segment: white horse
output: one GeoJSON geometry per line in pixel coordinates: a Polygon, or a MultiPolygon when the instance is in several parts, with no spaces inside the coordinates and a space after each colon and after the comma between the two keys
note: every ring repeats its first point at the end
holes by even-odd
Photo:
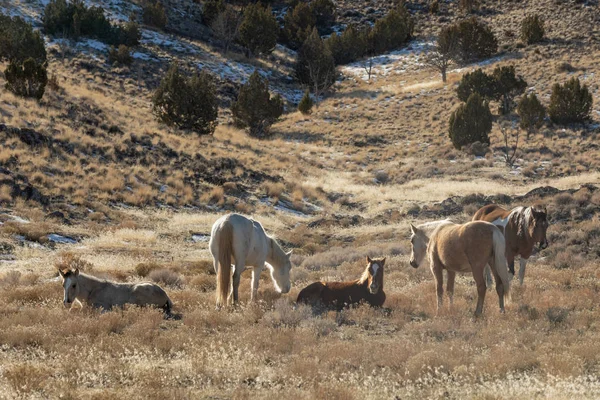
{"type": "Polygon", "coordinates": [[[249,266],[253,267],[251,289],[251,300],[256,300],[260,274],[265,266],[270,270],[272,280],[277,291],[283,293],[288,293],[291,287],[290,278],[291,263],[290,258],[291,251],[287,253],[280,246],[275,239],[267,235],[259,222],[237,214],[228,214],[218,219],[213,226],[209,246],[213,258],[215,270],[217,274],[217,289],[216,302],[217,306],[225,305],[230,298],[230,287],[233,286],[231,292],[234,304],[238,302],[238,291],[241,273],[249,266]],[[235,261],[235,266],[233,272],[233,281],[231,286],[231,272],[232,256],[235,261]]]}

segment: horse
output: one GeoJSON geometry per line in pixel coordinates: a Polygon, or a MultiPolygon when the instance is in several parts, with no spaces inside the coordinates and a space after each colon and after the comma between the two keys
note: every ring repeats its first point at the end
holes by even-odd
{"type": "Polygon", "coordinates": [[[78,268],[73,269],[59,269],[59,273],[62,279],[62,283],[64,291],[63,305],[71,310],[74,302],[85,303],[93,307],[107,311],[115,306],[122,307],[126,304],[131,304],[139,306],[146,306],[151,305],[163,309],[166,316],[171,316],[171,312],[173,304],[164,290],[158,285],[150,282],[136,283],[117,283],[97,278],[80,272],[78,268]]]}
{"type": "Polygon", "coordinates": [[[217,284],[216,303],[218,308],[228,302],[233,296],[233,303],[237,304],[241,273],[249,266],[253,267],[251,287],[251,301],[256,300],[260,274],[265,266],[270,270],[270,274],[276,290],[281,293],[288,293],[291,287],[290,278],[290,271],[292,267],[290,259],[291,251],[286,253],[273,237],[267,235],[261,224],[254,220],[233,212],[220,218],[213,224],[209,246],[213,259],[214,268],[217,275],[217,284]],[[232,256],[235,261],[235,265],[233,269],[233,282],[231,283],[232,256]]]}
{"type": "Polygon", "coordinates": [[[367,256],[367,265],[362,275],[359,279],[348,282],[315,282],[302,289],[297,298],[297,303],[302,303],[311,305],[314,307],[323,307],[340,311],[347,306],[363,301],[369,304],[373,307],[380,307],[384,304],[386,297],[383,287],[384,279],[384,267],[386,258],[372,259],[367,256]]]}
{"type": "MultiPolygon", "coordinates": [[[[515,273],[515,268],[514,264],[516,255],[520,256],[519,280],[521,286],[523,284],[527,262],[533,251],[535,244],[539,242],[539,251],[548,247],[548,241],[546,235],[548,225],[548,218],[545,206],[539,204],[528,207],[516,207],[511,210],[507,210],[495,204],[491,204],[483,207],[476,212],[471,220],[475,221],[480,220],[490,222],[497,225],[504,223],[504,232],[506,243],[506,256],[509,270],[514,277],[515,273]]],[[[490,271],[486,268],[487,281],[491,282],[490,271]]]]}
{"type": "Polygon", "coordinates": [[[410,264],[413,268],[417,268],[427,256],[437,287],[437,312],[443,306],[443,279],[442,270],[447,269],[447,290],[451,307],[453,303],[454,284],[456,272],[471,272],[477,285],[478,299],[474,317],[480,316],[483,310],[483,305],[486,292],[486,285],[483,272],[487,262],[490,265],[496,282],[496,290],[499,297],[500,312],[504,312],[504,300],[508,300],[510,291],[510,282],[504,250],[505,246],[504,236],[498,227],[490,223],[481,221],[467,223],[462,225],[456,224],[449,220],[445,220],[421,225],[417,227],[411,224],[411,251],[410,264]]]}

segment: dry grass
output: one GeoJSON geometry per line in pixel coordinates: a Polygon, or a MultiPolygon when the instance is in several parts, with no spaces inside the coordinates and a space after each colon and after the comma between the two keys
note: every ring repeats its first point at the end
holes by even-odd
{"type": "MultiPolygon", "coordinates": [[[[445,86],[434,72],[420,68],[376,76],[369,83],[347,76],[308,118],[292,111],[273,126],[274,138],[261,141],[222,123],[212,137],[199,137],[168,128],[151,118],[151,96],[162,66],[150,62],[143,72],[111,72],[91,56],[60,51],[50,55],[50,70],[62,89],[48,92],[41,102],[27,101],[0,90],[0,124],[31,129],[54,140],[54,145],[31,145],[17,137],[0,134],[0,166],[18,174],[51,200],[48,206],[13,195],[12,176],[0,186],[2,258],[0,262],[0,398],[269,398],[285,396],[296,399],[409,398],[600,398],[599,272],[600,246],[600,192],[586,189],[544,198],[552,217],[548,248],[529,262],[524,288],[515,286],[512,305],[500,316],[494,292],[488,292],[484,319],[470,320],[476,292],[471,278],[462,275],[457,281],[454,309],[435,317],[434,285],[427,267],[414,270],[408,266],[408,223],[429,219],[427,212],[449,197],[480,193],[517,196],[544,185],[565,189],[600,182],[597,126],[546,126],[523,143],[517,169],[509,170],[500,157],[500,133],[493,129],[491,151],[482,160],[453,149],[447,135],[447,119],[457,103],[454,87],[466,69],[451,71],[445,86]],[[215,276],[206,241],[193,242],[191,234],[207,235],[218,216],[233,210],[255,217],[288,248],[294,248],[291,293],[276,294],[266,270],[260,278],[259,303],[249,304],[250,273],[242,274],[240,308],[214,311],[215,276]],[[183,320],[164,320],[160,310],[129,308],[101,314],[86,307],[69,313],[62,305],[62,290],[54,267],[79,267],[98,276],[123,281],[153,280],[164,286],[183,320]],[[364,256],[387,256],[384,311],[365,307],[316,315],[292,303],[302,287],[315,280],[354,280],[364,267],[364,256]],[[49,233],[61,233],[81,239],[74,245],[51,244],[47,239],[49,233]],[[284,203],[311,216],[274,209],[284,203]],[[81,65],[97,65],[92,72],[81,65]]],[[[521,49],[510,35],[500,34],[504,56],[483,68],[488,72],[498,65],[513,64],[546,105],[553,84],[577,75],[598,94],[596,27],[589,6],[546,0],[525,5],[546,18],[549,41],[521,49]]],[[[521,2],[495,2],[481,16],[496,32],[517,31],[524,10],[521,2]]],[[[419,34],[423,39],[443,25],[441,18],[457,19],[452,1],[446,17],[420,15],[419,34]]],[[[466,222],[480,203],[474,200],[448,216],[466,222]]],[[[286,71],[273,60],[257,60],[254,65],[286,71]]],[[[182,57],[162,49],[154,49],[169,58],[182,57]]],[[[203,43],[187,41],[209,52],[203,43]]],[[[596,97],[593,118],[600,111],[596,97]]]]}

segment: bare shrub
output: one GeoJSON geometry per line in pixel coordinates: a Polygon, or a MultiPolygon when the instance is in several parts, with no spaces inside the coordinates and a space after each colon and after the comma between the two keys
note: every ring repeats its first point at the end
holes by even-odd
{"type": "Polygon", "coordinates": [[[44,386],[45,381],[50,377],[49,371],[42,367],[29,363],[21,363],[6,368],[3,374],[13,390],[21,396],[25,396],[41,390],[44,386]]]}
{"type": "Polygon", "coordinates": [[[286,299],[281,298],[275,301],[272,311],[266,313],[264,316],[262,321],[269,326],[275,327],[275,328],[283,326],[288,327],[297,327],[303,321],[311,317],[312,313],[310,307],[302,305],[295,307],[286,299]]]}
{"type": "Polygon", "coordinates": [[[154,269],[148,274],[148,278],[154,282],[168,286],[179,288],[183,287],[184,281],[182,276],[178,273],[168,269],[163,268],[161,269],[154,269]]]}

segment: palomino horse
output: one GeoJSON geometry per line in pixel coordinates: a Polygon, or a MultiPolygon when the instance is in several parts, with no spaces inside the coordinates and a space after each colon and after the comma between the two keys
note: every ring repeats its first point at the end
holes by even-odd
{"type": "Polygon", "coordinates": [[[265,266],[270,269],[272,279],[277,291],[283,293],[288,293],[291,287],[290,278],[291,263],[290,258],[291,251],[287,254],[280,246],[275,239],[267,235],[259,222],[234,213],[226,215],[218,219],[213,226],[209,246],[214,262],[214,268],[217,274],[217,291],[216,302],[218,307],[228,302],[228,296],[231,284],[231,272],[232,256],[235,261],[235,267],[233,273],[233,283],[232,294],[234,303],[238,303],[238,291],[241,273],[245,270],[246,266],[253,266],[251,300],[256,299],[260,274],[265,266]]]}
{"type": "Polygon", "coordinates": [[[355,304],[364,301],[374,307],[381,307],[385,301],[386,296],[383,290],[383,282],[385,258],[377,259],[372,259],[367,256],[367,266],[362,275],[358,280],[347,282],[314,282],[303,289],[299,294],[297,299],[297,303],[303,303],[312,305],[314,307],[322,307],[340,310],[349,305],[355,304]]]}
{"type": "Polygon", "coordinates": [[[471,272],[477,285],[478,295],[477,306],[475,312],[476,317],[482,313],[486,287],[483,270],[489,262],[496,282],[496,290],[498,294],[500,310],[504,313],[504,299],[509,297],[510,283],[504,251],[505,247],[505,241],[501,231],[492,224],[480,221],[467,223],[463,225],[457,224],[447,220],[416,226],[411,225],[412,234],[411,239],[412,250],[410,263],[415,269],[419,266],[427,254],[437,287],[438,313],[443,304],[443,279],[442,270],[447,269],[447,290],[451,306],[453,301],[454,282],[456,272],[471,272]]]}
{"type": "MultiPolygon", "coordinates": [[[[506,256],[509,270],[514,276],[515,272],[514,264],[516,255],[520,256],[519,280],[521,285],[523,284],[527,261],[531,255],[535,244],[539,242],[539,249],[544,249],[548,247],[548,242],[546,236],[548,226],[547,213],[545,206],[541,205],[536,205],[528,207],[517,207],[511,210],[506,210],[497,205],[493,204],[484,207],[478,210],[473,217],[473,221],[480,220],[490,222],[498,226],[504,219],[505,223],[504,233],[506,244],[506,256]]],[[[487,268],[486,270],[488,283],[492,281],[487,268]]]]}
{"type": "Polygon", "coordinates": [[[162,308],[167,316],[171,316],[172,303],[165,291],[159,286],[153,283],[119,283],[103,280],[80,272],[79,269],[67,269],[63,270],[59,270],[64,290],[64,296],[63,305],[70,308],[75,301],[82,302],[90,305],[95,308],[100,308],[106,311],[115,306],[122,307],[126,304],[131,304],[141,306],[145,306],[150,305],[162,308]]]}

